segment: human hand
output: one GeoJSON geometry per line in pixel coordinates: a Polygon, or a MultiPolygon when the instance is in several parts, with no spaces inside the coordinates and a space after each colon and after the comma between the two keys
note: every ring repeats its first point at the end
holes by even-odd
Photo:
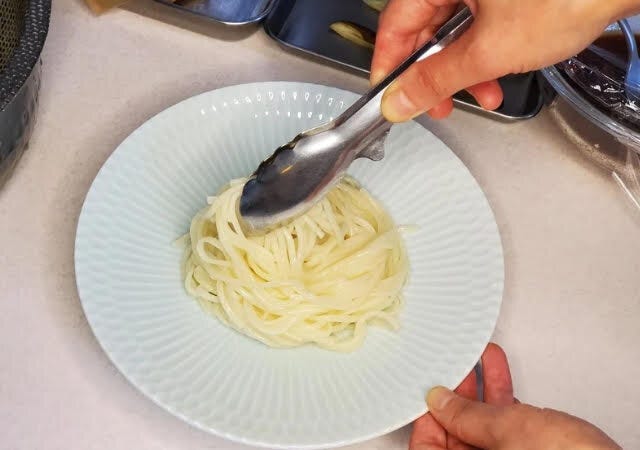
{"type": "Polygon", "coordinates": [[[415,421],[410,442],[410,450],[470,450],[474,448],[489,450],[558,450],[562,449],[591,450],[617,450],[621,448],[599,429],[585,421],[558,411],[521,404],[514,398],[512,381],[506,356],[501,348],[494,344],[489,344],[482,356],[484,388],[484,403],[476,401],[476,379],[475,372],[470,373],[454,393],[443,387],[433,388],[426,397],[430,412],[415,421]]]}
{"type": "MultiPolygon", "coordinates": [[[[551,65],[568,58],[584,49],[600,35],[609,24],[640,10],[638,0],[464,0],[475,16],[473,24],[461,37],[440,52],[414,65],[386,90],[382,103],[382,112],[387,119],[393,122],[406,121],[426,111],[434,118],[446,117],[454,107],[450,96],[466,88],[484,109],[495,109],[501,105],[502,93],[496,79],[507,74],[528,72],[551,65]]],[[[391,0],[381,14],[372,64],[371,80],[374,85],[382,79],[413,51],[432,37],[435,32],[453,13],[460,4],[460,0],[391,0]]]]}

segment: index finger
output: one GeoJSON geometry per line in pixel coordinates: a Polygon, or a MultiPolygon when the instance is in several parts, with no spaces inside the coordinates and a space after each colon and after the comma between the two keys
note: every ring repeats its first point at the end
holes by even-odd
{"type": "Polygon", "coordinates": [[[378,82],[415,50],[418,39],[424,40],[425,36],[424,30],[428,30],[430,25],[434,28],[446,20],[441,9],[442,5],[446,5],[451,9],[456,6],[457,0],[391,0],[380,16],[371,70],[371,79],[374,84],[378,82]]]}
{"type": "Polygon", "coordinates": [[[430,446],[434,448],[440,448],[445,449],[447,445],[447,439],[445,431],[430,413],[427,413],[414,421],[412,432],[410,437],[409,450],[413,450],[421,447],[430,446]]]}
{"type": "Polygon", "coordinates": [[[491,404],[502,406],[510,405],[515,403],[514,396],[512,379],[506,354],[500,346],[490,343],[485,350],[482,356],[482,363],[484,383],[484,401],[491,404]]]}

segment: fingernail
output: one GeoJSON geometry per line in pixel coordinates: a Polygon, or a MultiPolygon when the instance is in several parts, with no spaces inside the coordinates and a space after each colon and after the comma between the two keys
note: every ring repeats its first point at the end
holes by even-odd
{"type": "Polygon", "coordinates": [[[384,116],[391,122],[400,122],[412,119],[420,113],[419,109],[400,87],[397,83],[393,83],[385,92],[382,101],[381,109],[384,116]]]}
{"type": "Polygon", "coordinates": [[[433,388],[428,392],[426,400],[430,410],[441,410],[445,409],[447,405],[456,395],[450,390],[442,386],[438,386],[433,388]]]}
{"type": "Polygon", "coordinates": [[[387,74],[383,71],[379,70],[375,70],[371,72],[370,78],[370,82],[372,86],[374,86],[381,82],[385,77],[386,75],[387,74]]]}
{"type": "Polygon", "coordinates": [[[418,444],[408,449],[411,450],[443,450],[442,447],[430,445],[428,444],[418,444]]]}

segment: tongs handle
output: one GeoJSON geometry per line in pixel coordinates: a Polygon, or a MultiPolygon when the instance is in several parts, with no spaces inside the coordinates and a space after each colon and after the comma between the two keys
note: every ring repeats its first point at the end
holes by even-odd
{"type": "Polygon", "coordinates": [[[413,64],[442,50],[464,33],[470,26],[473,21],[473,16],[468,7],[464,7],[461,11],[456,14],[437,31],[433,38],[413,53],[384,79],[366,93],[335,120],[335,125],[340,126],[344,124],[349,130],[353,138],[360,141],[361,156],[372,157],[372,159],[379,159],[366,154],[366,148],[382,137],[392,125],[384,119],[380,111],[382,97],[385,90],[390,85],[413,64]]]}

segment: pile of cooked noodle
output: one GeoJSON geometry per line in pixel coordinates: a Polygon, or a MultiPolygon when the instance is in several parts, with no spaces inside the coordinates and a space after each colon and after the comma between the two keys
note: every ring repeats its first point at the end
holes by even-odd
{"type": "Polygon", "coordinates": [[[394,329],[398,327],[398,314],[402,304],[402,289],[408,274],[408,259],[399,229],[382,206],[352,179],[346,177],[306,214],[261,235],[244,234],[237,211],[237,206],[245,180],[233,180],[218,196],[207,199],[209,204],[193,218],[189,234],[185,238],[186,250],[182,268],[187,292],[198,300],[201,305],[227,325],[270,346],[289,347],[310,343],[332,350],[349,351],[361,346],[370,324],[384,324],[394,329]]]}

